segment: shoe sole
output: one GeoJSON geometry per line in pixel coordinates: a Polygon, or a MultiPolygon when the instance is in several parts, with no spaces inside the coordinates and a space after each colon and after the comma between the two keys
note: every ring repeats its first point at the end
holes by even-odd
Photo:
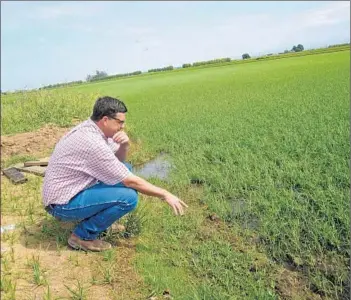
{"type": "Polygon", "coordinates": [[[88,251],[92,251],[82,246],[77,244],[70,240],[68,240],[68,243],[70,247],[76,250],[82,250],[87,252],[88,251]]]}
{"type": "Polygon", "coordinates": [[[68,240],[68,242],[69,246],[76,250],[82,250],[86,252],[91,251],[95,252],[99,252],[107,250],[113,248],[111,247],[110,247],[106,249],[89,249],[74,242],[70,240],[68,240]]]}

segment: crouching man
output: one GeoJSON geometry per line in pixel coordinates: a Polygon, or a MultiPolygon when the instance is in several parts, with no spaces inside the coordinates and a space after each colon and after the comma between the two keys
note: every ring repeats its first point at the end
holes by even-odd
{"type": "Polygon", "coordinates": [[[108,229],[115,221],[136,208],[138,200],[138,192],[160,198],[170,205],[176,215],[184,213],[184,207],[188,206],[181,200],[169,192],[148,182],[132,173],[131,166],[125,162],[129,146],[129,138],[123,130],[126,118],[127,108],[123,102],[111,97],[98,98],[93,108],[92,117],[78,125],[68,132],[57,144],[51,156],[45,173],[42,196],[44,205],[47,212],[62,221],[74,221],[78,222],[68,240],[68,244],[73,248],[88,251],[103,251],[111,248],[111,244],[98,239],[99,234],[108,229]]]}

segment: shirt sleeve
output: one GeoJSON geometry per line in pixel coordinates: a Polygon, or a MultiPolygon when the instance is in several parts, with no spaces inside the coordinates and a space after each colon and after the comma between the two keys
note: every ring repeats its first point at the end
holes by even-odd
{"type": "Polygon", "coordinates": [[[113,152],[115,154],[120,147],[120,144],[119,144],[115,142],[110,138],[109,137],[107,141],[108,145],[113,152]]]}
{"type": "Polygon", "coordinates": [[[114,185],[119,183],[131,174],[127,167],[121,162],[118,159],[110,149],[108,145],[102,143],[98,145],[91,145],[87,151],[86,160],[87,171],[91,176],[104,183],[108,185],[114,185]]]}

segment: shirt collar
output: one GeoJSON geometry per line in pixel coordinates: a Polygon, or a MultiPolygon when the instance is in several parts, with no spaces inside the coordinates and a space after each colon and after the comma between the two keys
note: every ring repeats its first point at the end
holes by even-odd
{"type": "Polygon", "coordinates": [[[88,124],[92,125],[101,135],[107,142],[107,137],[105,135],[102,131],[93,120],[92,121],[90,117],[87,121],[88,123],[88,124]]]}

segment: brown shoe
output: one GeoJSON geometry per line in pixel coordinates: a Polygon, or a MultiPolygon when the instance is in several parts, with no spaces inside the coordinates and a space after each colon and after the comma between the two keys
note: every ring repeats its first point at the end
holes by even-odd
{"type": "Polygon", "coordinates": [[[73,233],[72,233],[69,239],[68,240],[68,244],[73,248],[78,250],[91,251],[97,251],[95,252],[104,251],[110,249],[112,247],[110,243],[99,240],[83,240],[81,239],[73,233]]]}

